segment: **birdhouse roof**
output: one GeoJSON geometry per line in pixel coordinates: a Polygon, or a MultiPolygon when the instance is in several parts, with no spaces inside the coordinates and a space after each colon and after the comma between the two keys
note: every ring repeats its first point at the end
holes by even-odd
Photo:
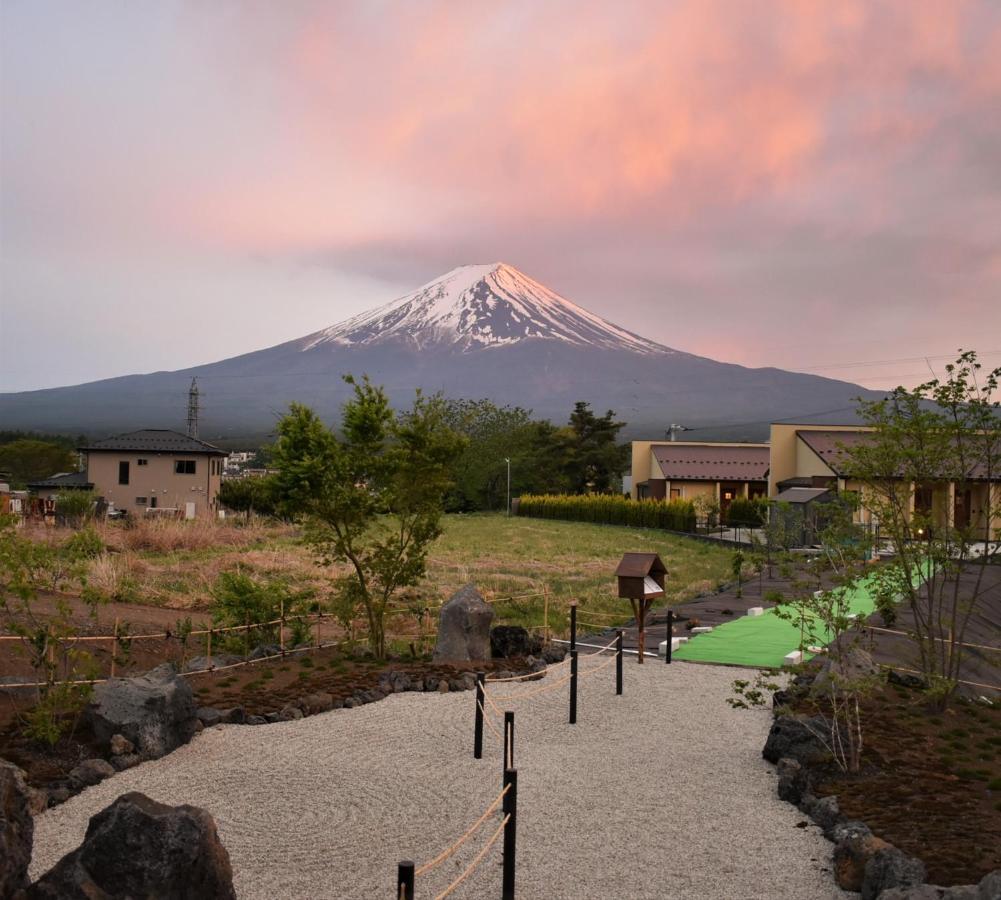
{"type": "Polygon", "coordinates": [[[667,570],[657,553],[649,553],[629,552],[624,554],[614,574],[619,577],[630,577],[643,578],[651,574],[666,574],[667,570]]]}

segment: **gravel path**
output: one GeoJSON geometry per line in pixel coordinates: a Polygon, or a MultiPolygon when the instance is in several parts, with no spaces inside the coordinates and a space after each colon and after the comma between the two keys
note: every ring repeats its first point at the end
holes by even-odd
{"type": "MultiPolygon", "coordinates": [[[[800,812],[776,798],[774,769],[760,758],[771,714],[731,710],[724,701],[742,670],[678,663],[668,668],[649,659],[643,668],[628,660],[624,697],[614,696],[614,666],[582,680],[578,725],[566,725],[566,687],[509,705],[516,709],[516,763],[519,770],[518,895],[527,898],[679,898],[761,900],[845,897],[829,875],[831,848],[814,826],[799,828],[800,812]]],[[[487,728],[483,761],[471,758],[472,693],[437,695],[404,693],[358,709],[337,711],[293,722],[257,727],[217,726],[166,758],[141,765],[88,790],[36,819],[34,878],[82,841],[88,818],[127,790],[141,790],[160,802],[202,805],[214,815],[233,863],[239,897],[391,898],[397,860],[428,861],[475,821],[500,789],[501,755],[499,740],[487,728]]],[[[499,813],[458,853],[418,883],[418,897],[433,897],[463,870],[499,823],[499,813]]],[[[487,898],[500,895],[500,843],[452,897],[487,898]]],[[[537,683],[491,687],[496,696],[535,690],[537,683]]],[[[582,659],[582,671],[597,664],[582,659]]]]}

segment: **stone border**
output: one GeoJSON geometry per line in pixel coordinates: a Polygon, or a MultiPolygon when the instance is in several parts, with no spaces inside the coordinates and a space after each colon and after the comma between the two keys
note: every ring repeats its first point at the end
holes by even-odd
{"type": "MultiPolygon", "coordinates": [[[[828,752],[815,733],[827,731],[823,718],[800,715],[776,715],[762,753],[764,759],[776,764],[778,798],[793,804],[821,828],[825,837],[834,844],[832,866],[836,881],[841,888],[861,893],[862,900],[998,900],[1001,896],[1001,869],[989,873],[976,885],[960,885],[946,888],[926,883],[927,872],[924,863],[875,835],[864,822],[849,819],[841,813],[836,796],[817,798],[813,793],[814,779],[812,770],[827,760],[828,752]]],[[[777,692],[772,701],[782,702],[789,696],[784,692],[777,692]]]]}

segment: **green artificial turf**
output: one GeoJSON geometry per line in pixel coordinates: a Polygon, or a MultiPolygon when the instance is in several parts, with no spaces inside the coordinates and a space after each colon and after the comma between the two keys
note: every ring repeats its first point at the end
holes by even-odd
{"type": "MultiPolygon", "coordinates": [[[[745,616],[714,628],[712,632],[694,636],[673,653],[673,659],[718,663],[763,668],[780,668],[787,654],[799,649],[801,637],[798,623],[777,617],[774,609],[768,609],[758,617],[745,616]]],[[[876,602],[868,590],[868,578],[849,594],[849,610],[864,619],[872,613],[876,602]]],[[[820,644],[827,644],[831,638],[828,633],[817,635],[820,644]]],[[[812,656],[804,651],[804,660],[812,656]]]]}

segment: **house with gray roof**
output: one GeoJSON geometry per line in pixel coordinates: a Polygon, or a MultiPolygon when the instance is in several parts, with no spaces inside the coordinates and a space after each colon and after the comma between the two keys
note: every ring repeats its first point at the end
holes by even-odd
{"type": "Polygon", "coordinates": [[[111,508],[137,514],[169,514],[190,519],[215,515],[218,508],[218,496],[227,452],[209,443],[180,432],[164,429],[143,429],[102,439],[77,448],[85,455],[85,478],[111,508]]]}

